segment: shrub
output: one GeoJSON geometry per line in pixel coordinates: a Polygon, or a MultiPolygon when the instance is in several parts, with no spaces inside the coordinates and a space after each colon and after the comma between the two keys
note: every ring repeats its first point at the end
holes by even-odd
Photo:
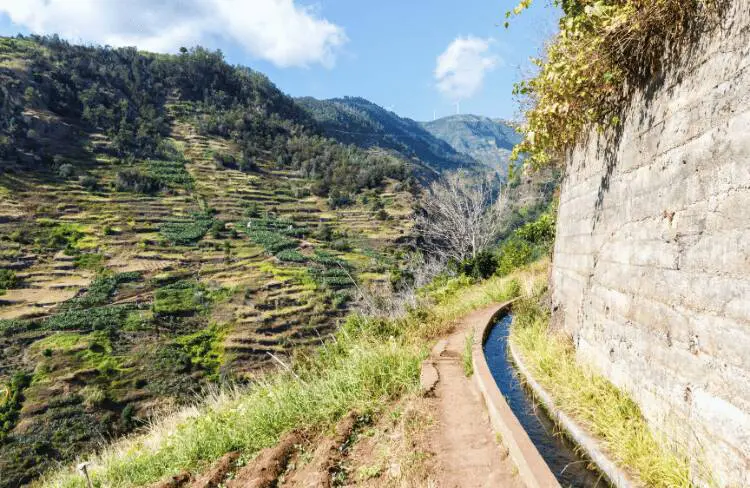
{"type": "Polygon", "coordinates": [[[92,408],[101,405],[106,399],[106,392],[101,388],[97,386],[91,385],[87,385],[79,392],[83,399],[83,404],[88,408],[92,408]]]}
{"type": "Polygon", "coordinates": [[[96,191],[98,188],[98,181],[95,176],[90,175],[80,176],[79,181],[80,185],[85,189],[89,191],[96,191]]]}
{"type": "Polygon", "coordinates": [[[255,202],[249,202],[246,206],[244,213],[245,217],[254,219],[255,218],[259,218],[261,215],[261,211],[259,205],[255,202]]]}
{"type": "Polygon", "coordinates": [[[555,236],[555,217],[550,213],[544,213],[537,220],[527,223],[515,231],[516,235],[520,238],[530,243],[545,246],[549,246],[553,243],[555,236]]]}
{"type": "Polygon", "coordinates": [[[4,294],[5,290],[14,288],[18,282],[15,272],[11,270],[7,269],[0,269],[0,294],[4,294]]]}
{"type": "Polygon", "coordinates": [[[216,219],[212,224],[210,230],[211,236],[215,239],[221,238],[221,233],[226,230],[226,224],[224,221],[216,219]]]}
{"type": "MultiPolygon", "coordinates": [[[[525,113],[524,140],[514,150],[514,157],[526,152],[530,164],[537,166],[546,165],[563,156],[565,150],[574,145],[588,128],[617,126],[620,122],[620,113],[636,88],[662,70],[664,61],[679,50],[681,38],[693,28],[703,29],[722,6],[731,3],[708,0],[681,1],[677,0],[565,0],[557,3],[562,5],[564,14],[560,22],[560,32],[547,49],[546,58],[533,60],[540,69],[536,77],[516,85],[513,94],[527,98],[530,108],[525,113]]],[[[531,4],[531,0],[521,0],[518,7],[507,15],[518,14],[531,4]]]]}
{"type": "Polygon", "coordinates": [[[327,201],[329,208],[334,209],[352,204],[353,202],[351,195],[344,193],[337,191],[339,190],[334,189],[330,193],[327,201]]]}
{"type": "Polygon", "coordinates": [[[316,238],[322,241],[329,241],[333,239],[334,234],[332,226],[329,223],[321,222],[318,226],[315,235],[316,238]]]}
{"type": "Polygon", "coordinates": [[[257,172],[259,168],[257,162],[254,157],[248,156],[243,156],[240,160],[239,165],[239,169],[244,172],[257,172]]]}
{"type": "Polygon", "coordinates": [[[58,177],[65,179],[69,179],[75,175],[75,169],[73,165],[68,163],[66,163],[59,166],[57,170],[58,177]]]}
{"type": "Polygon", "coordinates": [[[497,268],[497,272],[502,276],[509,274],[518,268],[531,262],[533,255],[533,250],[531,245],[526,241],[512,237],[502,244],[499,253],[499,260],[497,268]]]}
{"type": "Polygon", "coordinates": [[[236,169],[238,166],[236,158],[232,155],[227,153],[219,152],[214,152],[212,158],[216,167],[219,169],[229,168],[236,169]]]}
{"type": "MultiPolygon", "coordinates": [[[[460,263],[458,267],[460,272],[469,276],[476,278],[486,279],[493,275],[496,271],[498,267],[498,260],[490,251],[481,251],[474,257],[466,259],[460,263]]],[[[523,264],[528,264],[524,262],[523,264]]]]}
{"type": "Polygon", "coordinates": [[[23,400],[23,391],[30,385],[31,379],[30,375],[23,373],[16,373],[11,378],[6,388],[4,398],[0,400],[0,441],[3,441],[7,435],[14,427],[19,415],[23,400]]]}
{"type": "Polygon", "coordinates": [[[159,179],[136,170],[131,169],[127,169],[118,172],[115,181],[115,187],[118,192],[132,192],[146,194],[154,194],[160,192],[164,185],[159,179]]]}
{"type": "Polygon", "coordinates": [[[331,243],[331,248],[337,251],[344,252],[352,251],[351,250],[352,248],[350,243],[345,239],[339,239],[331,243]]]}
{"type": "Polygon", "coordinates": [[[44,227],[42,234],[40,237],[40,243],[45,247],[55,249],[63,249],[74,250],[79,241],[84,238],[83,227],[77,224],[64,223],[62,224],[55,224],[54,221],[49,221],[49,227],[47,227],[47,222],[36,221],[44,227]]]}

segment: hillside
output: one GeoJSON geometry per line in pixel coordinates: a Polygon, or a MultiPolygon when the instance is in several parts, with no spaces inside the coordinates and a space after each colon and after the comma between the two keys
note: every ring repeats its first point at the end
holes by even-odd
{"type": "Polygon", "coordinates": [[[122,49],[72,46],[55,38],[1,38],[0,43],[0,196],[0,386],[0,487],[11,487],[30,480],[54,463],[67,462],[108,440],[137,428],[151,415],[189,401],[206,387],[221,381],[247,382],[294,351],[321,343],[347,312],[360,284],[387,285],[388,270],[397,265],[396,250],[409,239],[414,186],[412,165],[377,148],[366,150],[330,141],[300,107],[257,71],[228,66],[219,55],[199,48],[172,57],[122,49]]]}
{"type": "Polygon", "coordinates": [[[477,161],[463,151],[458,150],[428,131],[419,123],[407,118],[403,118],[373,103],[361,98],[351,97],[321,100],[308,97],[297,99],[298,103],[318,122],[328,136],[347,144],[354,144],[362,148],[379,147],[389,149],[406,158],[426,163],[433,172],[463,168],[477,168],[477,161]]]}
{"type": "Polygon", "coordinates": [[[505,121],[480,116],[463,114],[446,117],[428,122],[423,122],[422,126],[435,137],[446,142],[458,152],[467,154],[477,161],[498,171],[503,175],[507,174],[509,159],[513,147],[521,141],[521,136],[505,121]]]}

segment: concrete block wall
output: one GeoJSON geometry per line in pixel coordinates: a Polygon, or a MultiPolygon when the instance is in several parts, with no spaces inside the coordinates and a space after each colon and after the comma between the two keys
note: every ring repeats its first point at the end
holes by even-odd
{"type": "Polygon", "coordinates": [[[558,321],[573,337],[579,358],[629,392],[638,403],[651,425],[691,453],[696,476],[702,466],[711,469],[720,487],[750,487],[750,0],[734,0],[719,29],[708,30],[656,88],[636,95],[617,136],[593,134],[570,154],[561,193],[552,276],[553,299],[558,321]]]}

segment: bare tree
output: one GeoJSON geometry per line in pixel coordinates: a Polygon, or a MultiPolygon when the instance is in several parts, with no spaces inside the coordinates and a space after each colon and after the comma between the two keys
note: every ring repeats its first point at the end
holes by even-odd
{"type": "Polygon", "coordinates": [[[428,254],[447,260],[453,259],[461,261],[469,257],[474,257],[492,244],[498,232],[505,200],[497,182],[489,176],[472,176],[463,170],[448,174],[432,184],[421,202],[421,211],[417,213],[415,227],[423,242],[422,246],[428,254]]]}

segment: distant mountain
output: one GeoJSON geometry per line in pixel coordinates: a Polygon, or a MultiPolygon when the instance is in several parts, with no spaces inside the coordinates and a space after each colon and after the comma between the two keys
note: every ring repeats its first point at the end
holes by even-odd
{"type": "Polygon", "coordinates": [[[497,119],[473,115],[455,115],[428,122],[421,123],[423,127],[434,136],[448,143],[455,150],[469,155],[481,163],[496,169],[502,174],[506,175],[510,152],[515,145],[521,141],[521,137],[507,122],[497,119]]]}
{"type": "Polygon", "coordinates": [[[323,100],[307,97],[295,100],[318,122],[328,136],[341,142],[368,148],[377,146],[395,151],[401,155],[410,159],[416,158],[436,172],[461,168],[479,168],[478,162],[469,155],[457,150],[444,140],[435,136],[420,123],[407,118],[403,118],[367,100],[357,97],[348,97],[323,100]]]}

